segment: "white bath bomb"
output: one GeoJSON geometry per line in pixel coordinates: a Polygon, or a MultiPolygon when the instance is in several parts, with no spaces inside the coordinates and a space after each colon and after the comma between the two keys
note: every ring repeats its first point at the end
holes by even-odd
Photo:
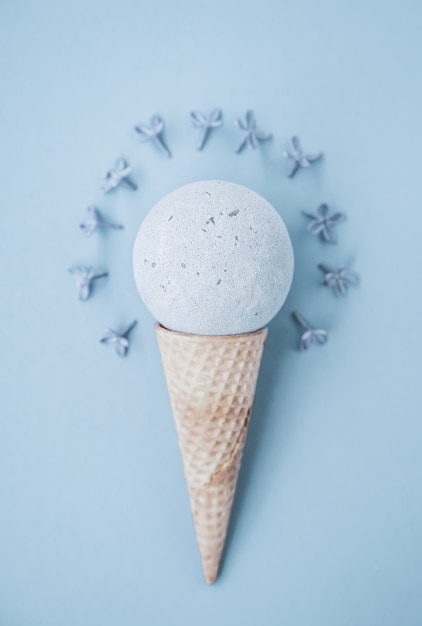
{"type": "Polygon", "coordinates": [[[280,309],[287,295],[292,281],[294,261],[291,242],[285,225],[275,209],[263,198],[251,190],[237,184],[220,181],[203,181],[180,187],[160,200],[146,216],[136,238],[133,257],[135,281],[141,297],[153,316],[166,328],[181,332],[204,335],[227,335],[251,332],[266,326],[280,309]]]}

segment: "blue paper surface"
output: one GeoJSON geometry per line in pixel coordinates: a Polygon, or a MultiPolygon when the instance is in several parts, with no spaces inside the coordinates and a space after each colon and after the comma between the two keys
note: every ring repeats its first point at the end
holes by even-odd
{"type": "Polygon", "coordinates": [[[421,623],[422,542],[421,463],[421,296],[420,287],[422,212],[420,204],[422,5],[415,0],[355,1],[169,2],[142,3],[129,0],[53,2],[2,2],[0,12],[1,329],[0,404],[0,626],[164,626],[182,625],[416,626],[421,623]],[[286,305],[270,327],[221,575],[212,588],[203,581],[177,442],[151,318],[136,294],[131,267],[133,239],[144,215],[162,195],[183,184],[205,178],[230,180],[254,188],[278,209],[291,233],[296,259],[295,281],[286,305]],[[338,245],[325,244],[307,232],[302,211],[314,212],[323,201],[349,217],[338,229],[338,245]],[[329,265],[352,264],[362,281],[343,301],[321,285],[320,261],[329,265]],[[273,133],[275,138],[237,156],[234,151],[243,137],[232,121],[252,108],[259,128],[273,133]],[[302,355],[297,351],[299,334],[289,315],[295,309],[330,334],[329,342],[302,355]],[[140,144],[133,128],[156,112],[166,121],[165,139],[173,155],[170,160],[150,144],[140,144]],[[119,189],[105,196],[100,190],[103,175],[121,155],[131,164],[138,191],[119,189]],[[80,303],[68,267],[88,263],[110,276],[94,286],[93,298],[80,303]],[[325,152],[322,160],[289,180],[291,162],[281,156],[297,133],[305,150],[325,152]],[[223,110],[224,126],[212,132],[203,151],[198,153],[199,130],[190,127],[190,110],[209,112],[216,106],[223,110]],[[126,359],[98,341],[107,326],[120,330],[137,317],[126,359]],[[125,229],[84,236],[79,226],[91,204],[125,229]]]}

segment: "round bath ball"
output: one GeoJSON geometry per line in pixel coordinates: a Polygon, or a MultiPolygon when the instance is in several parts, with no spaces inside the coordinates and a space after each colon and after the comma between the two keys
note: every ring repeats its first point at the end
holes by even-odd
{"type": "Polygon", "coordinates": [[[160,200],[145,217],[137,236],[134,248],[134,271],[136,284],[141,297],[153,316],[166,328],[181,332],[204,335],[229,335],[251,332],[266,326],[279,310],[286,298],[292,281],[294,260],[291,242],[285,225],[275,209],[261,196],[249,189],[234,183],[219,181],[203,181],[180,187],[160,200]]]}

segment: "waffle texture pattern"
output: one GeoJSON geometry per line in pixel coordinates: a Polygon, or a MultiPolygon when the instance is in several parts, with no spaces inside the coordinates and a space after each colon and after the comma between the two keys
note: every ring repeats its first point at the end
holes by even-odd
{"type": "Polygon", "coordinates": [[[156,331],[179,441],[188,488],[197,540],[201,556],[205,578],[208,583],[213,583],[217,577],[220,560],[224,545],[240,465],[252,408],[260,363],[267,329],[241,335],[215,336],[191,335],[168,330],[157,323],[156,331]]]}

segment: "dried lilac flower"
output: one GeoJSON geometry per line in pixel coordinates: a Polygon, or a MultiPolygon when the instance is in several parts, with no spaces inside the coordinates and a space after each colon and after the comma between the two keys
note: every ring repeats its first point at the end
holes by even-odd
{"type": "Polygon", "coordinates": [[[317,266],[325,275],[322,284],[329,287],[333,287],[335,293],[339,296],[345,296],[347,293],[348,287],[356,285],[359,277],[348,270],[347,266],[341,266],[336,270],[331,269],[322,263],[317,266]]]}
{"type": "Polygon", "coordinates": [[[284,157],[290,159],[294,161],[294,166],[289,176],[291,178],[295,175],[299,168],[309,168],[314,161],[318,160],[322,156],[322,152],[314,153],[304,153],[301,147],[299,139],[297,136],[293,136],[291,140],[293,148],[292,151],[285,151],[283,154],[284,157]]]}
{"type": "Polygon", "coordinates": [[[328,339],[328,335],[326,331],[322,329],[316,329],[311,326],[298,312],[293,312],[292,315],[293,318],[296,322],[304,331],[301,336],[300,341],[299,347],[300,351],[304,351],[308,349],[312,343],[319,345],[324,345],[328,339]]]}
{"type": "Polygon", "coordinates": [[[222,113],[220,109],[216,108],[207,116],[198,111],[193,111],[190,113],[192,126],[198,128],[202,128],[201,138],[199,143],[197,147],[198,150],[202,150],[206,142],[210,130],[221,126],[223,122],[222,119],[222,113]]]}
{"type": "Polygon", "coordinates": [[[71,275],[75,278],[76,285],[78,290],[78,296],[81,301],[85,301],[89,298],[91,287],[94,280],[108,276],[108,273],[106,272],[99,274],[95,274],[93,267],[89,266],[73,266],[68,270],[71,275]]]}
{"type": "Polygon", "coordinates": [[[106,174],[104,178],[104,182],[101,188],[105,193],[109,192],[117,187],[123,183],[132,190],[136,190],[137,188],[136,184],[134,183],[128,178],[132,171],[132,169],[126,162],[123,158],[119,158],[116,162],[115,167],[109,170],[106,174]]]}
{"type": "Polygon", "coordinates": [[[272,134],[257,130],[253,111],[249,109],[246,113],[245,120],[239,119],[235,120],[235,125],[246,133],[244,138],[238,147],[235,152],[240,153],[246,145],[254,150],[257,146],[259,141],[264,141],[271,138],[272,134]]]}
{"type": "Polygon", "coordinates": [[[327,204],[322,204],[318,207],[316,215],[305,212],[302,213],[312,221],[308,225],[308,229],[311,233],[316,235],[320,234],[322,239],[333,244],[337,242],[337,235],[334,229],[336,226],[342,223],[346,220],[346,215],[338,212],[330,215],[330,211],[327,204]]]}
{"type": "Polygon", "coordinates": [[[114,345],[116,353],[121,357],[125,356],[128,350],[129,346],[129,341],[128,337],[130,333],[137,323],[137,320],[134,320],[130,326],[126,328],[123,332],[118,333],[110,328],[107,328],[103,336],[99,341],[108,345],[114,345]]]}
{"type": "Polygon", "coordinates": [[[122,225],[112,223],[102,219],[100,212],[93,206],[88,206],[87,211],[89,218],[80,224],[80,228],[84,231],[87,237],[91,236],[96,229],[99,228],[108,229],[106,228],[115,229],[123,229],[122,225]]]}
{"type": "Polygon", "coordinates": [[[151,119],[150,126],[143,125],[139,125],[135,126],[135,131],[139,134],[139,138],[141,143],[151,141],[170,158],[172,156],[170,151],[164,142],[162,135],[164,128],[164,122],[159,115],[154,115],[151,119]]]}

